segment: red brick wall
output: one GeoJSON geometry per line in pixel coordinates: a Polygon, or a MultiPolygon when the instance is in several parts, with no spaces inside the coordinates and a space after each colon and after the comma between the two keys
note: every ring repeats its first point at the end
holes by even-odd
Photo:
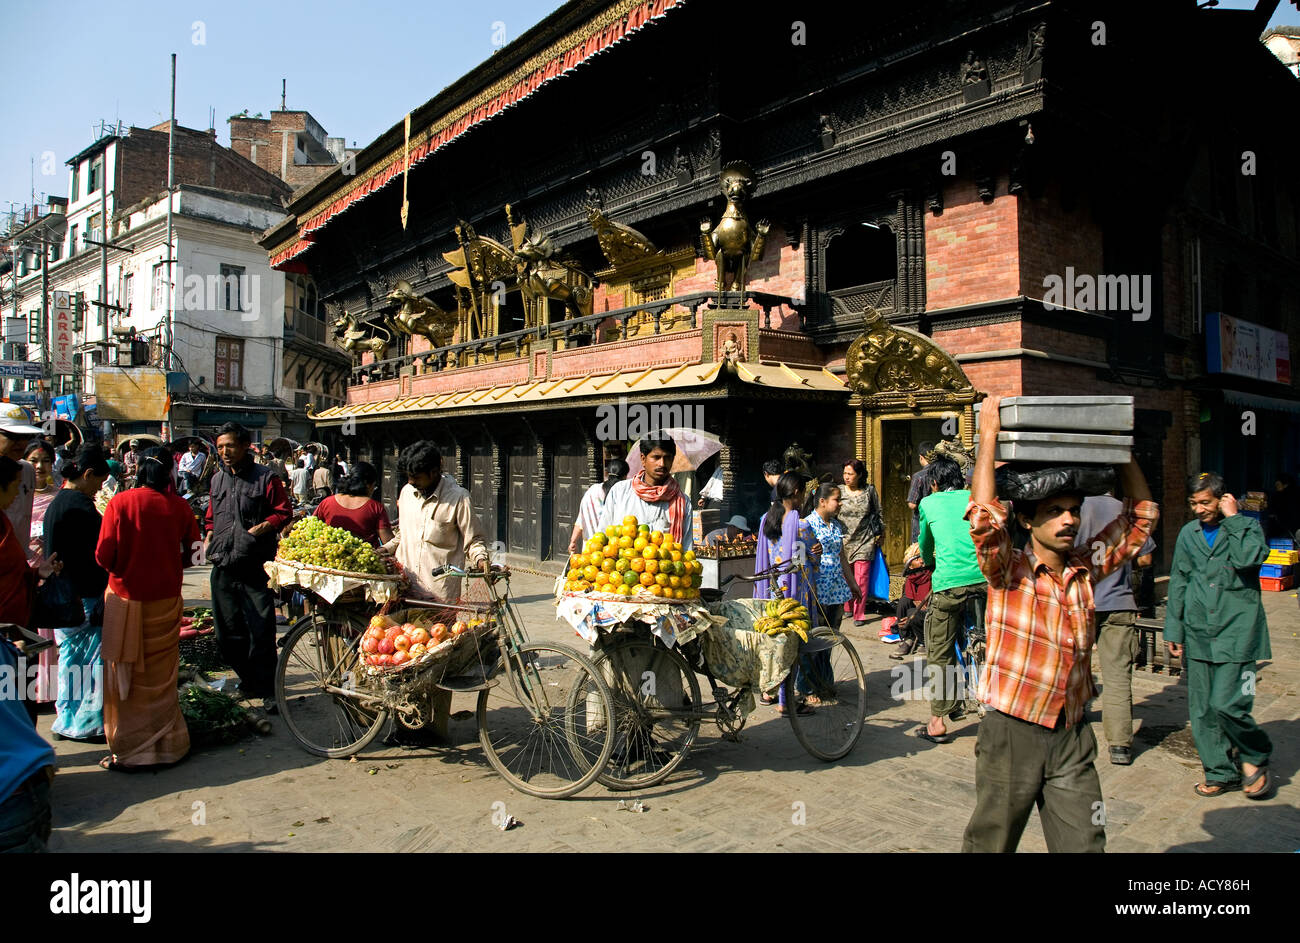
{"type": "Polygon", "coordinates": [[[400,385],[397,379],[378,381],[349,386],[347,396],[347,403],[368,403],[392,400],[400,396],[400,385]]]}
{"type": "Polygon", "coordinates": [[[1022,327],[1019,320],[973,327],[934,331],[932,338],[938,345],[951,354],[956,354],[1008,349],[1020,347],[1022,327]]]}
{"type": "Polygon", "coordinates": [[[1024,324],[1022,328],[1023,347],[1052,353],[1071,356],[1103,363],[1107,361],[1107,346],[1105,338],[1074,333],[1069,331],[1035,324],[1024,324]]]}
{"type": "Polygon", "coordinates": [[[976,389],[986,393],[994,393],[1004,396],[1022,394],[1022,365],[1024,361],[1017,357],[960,364],[966,375],[976,389]]]}
{"type": "Polygon", "coordinates": [[[1071,266],[1076,273],[1100,274],[1103,270],[1102,239],[1101,228],[1093,221],[1090,209],[1081,198],[1072,212],[1065,212],[1060,205],[1059,188],[1053,184],[1039,200],[1023,197],[1018,200],[1020,236],[1020,291],[1029,298],[1042,299],[1044,292],[1044,277],[1056,274],[1064,279],[1066,266],[1071,266]]]}
{"type": "Polygon", "coordinates": [[[995,192],[1003,193],[987,205],[980,200],[973,181],[957,180],[945,188],[942,215],[926,214],[927,309],[934,310],[960,305],[1006,298],[1019,294],[1017,198],[1006,194],[1006,180],[997,181],[995,192]]]}
{"type": "Polygon", "coordinates": [[[676,365],[684,361],[699,362],[702,356],[702,335],[699,329],[644,339],[604,343],[594,346],[556,352],[551,357],[550,376],[557,378],[654,366],[676,365]]]}
{"type": "MultiPolygon", "coordinates": [[[[177,184],[190,184],[258,195],[277,200],[290,195],[293,190],[287,184],[231,150],[220,145],[206,132],[183,128],[178,125],[176,140],[175,171],[177,184]]],[[[147,197],[153,197],[166,189],[168,170],[168,138],[165,122],[161,130],[132,128],[129,135],[119,142],[121,164],[117,205],[123,209],[147,197]]]]}
{"type": "Polygon", "coordinates": [[[412,395],[420,396],[459,390],[468,390],[521,383],[528,380],[528,361],[524,359],[516,359],[499,363],[469,367],[423,375],[412,382],[412,395]]]}
{"type": "MultiPolygon", "coordinates": [[[[748,268],[746,290],[798,297],[803,297],[806,291],[806,272],[802,247],[795,248],[787,244],[785,231],[779,226],[773,225],[766,240],[763,258],[748,268]]],[[[677,279],[672,290],[679,295],[702,291],[712,291],[716,289],[717,271],[715,262],[700,258],[695,260],[695,275],[677,279]]],[[[771,311],[771,324],[774,329],[798,331],[799,327],[797,312],[785,305],[771,311]]]]}
{"type": "Polygon", "coordinates": [[[825,363],[821,350],[802,334],[759,329],[759,360],[780,361],[790,364],[821,366],[825,363]]]}

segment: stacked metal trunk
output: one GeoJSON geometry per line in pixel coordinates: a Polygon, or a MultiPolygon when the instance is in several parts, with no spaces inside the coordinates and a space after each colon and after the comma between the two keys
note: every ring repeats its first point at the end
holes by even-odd
{"type": "Polygon", "coordinates": [[[1000,412],[1001,430],[998,439],[997,460],[1009,462],[1046,463],[1053,465],[1125,465],[1131,460],[1134,414],[1132,396],[1015,396],[1002,399],[1000,412]]]}

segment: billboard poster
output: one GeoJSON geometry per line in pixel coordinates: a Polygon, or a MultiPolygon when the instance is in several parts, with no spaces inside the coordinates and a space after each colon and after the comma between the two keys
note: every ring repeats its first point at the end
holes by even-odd
{"type": "Polygon", "coordinates": [[[1291,381],[1288,336],[1284,333],[1222,313],[1211,313],[1206,315],[1207,372],[1232,374],[1270,382],[1289,385],[1291,381]]]}
{"type": "Polygon", "coordinates": [[[74,345],[72,300],[70,292],[57,290],[52,293],[53,302],[49,335],[51,371],[55,375],[71,375],[75,372],[73,359],[74,345]]]}

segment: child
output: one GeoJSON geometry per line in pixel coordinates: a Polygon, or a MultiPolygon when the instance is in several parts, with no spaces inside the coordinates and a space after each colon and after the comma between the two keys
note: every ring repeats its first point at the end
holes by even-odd
{"type": "Polygon", "coordinates": [[[918,544],[912,543],[905,552],[903,595],[898,602],[896,613],[897,621],[894,631],[901,638],[898,648],[890,657],[895,660],[900,660],[924,646],[924,626],[930,593],[932,569],[924,566],[918,544]]]}

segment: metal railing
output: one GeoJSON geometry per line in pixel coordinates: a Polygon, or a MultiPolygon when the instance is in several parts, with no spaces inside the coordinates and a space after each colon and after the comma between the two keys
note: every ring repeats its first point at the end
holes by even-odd
{"type": "Polygon", "coordinates": [[[757,304],[763,312],[763,327],[771,329],[771,310],[786,304],[799,312],[801,330],[806,328],[804,301],[788,296],[759,292],[724,292],[720,303],[717,291],[704,291],[645,302],[637,305],[597,313],[582,318],[572,319],[445,346],[420,353],[385,359],[353,368],[351,385],[360,385],[365,377],[373,381],[398,377],[403,369],[421,360],[429,373],[500,361],[503,352],[515,358],[519,358],[534,340],[559,339],[566,349],[625,340],[638,335],[643,326],[653,326],[653,335],[661,334],[669,311],[676,306],[686,309],[690,330],[700,326],[699,308],[744,307],[750,302],[757,304]],[[597,337],[598,327],[606,321],[616,322],[612,336],[597,337]],[[650,315],[646,325],[628,325],[641,314],[650,315]]]}

